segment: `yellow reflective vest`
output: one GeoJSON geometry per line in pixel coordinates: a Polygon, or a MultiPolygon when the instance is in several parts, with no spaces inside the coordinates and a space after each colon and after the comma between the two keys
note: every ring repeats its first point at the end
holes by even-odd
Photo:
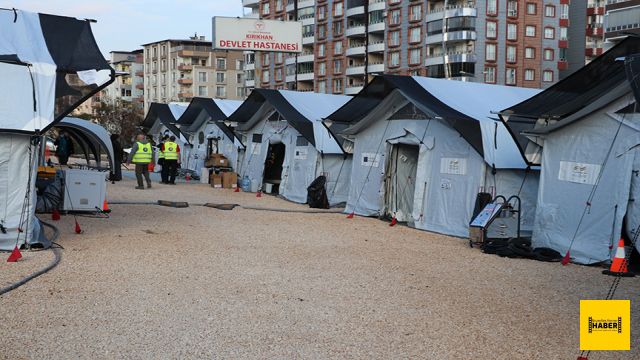
{"type": "Polygon", "coordinates": [[[143,144],[142,142],[137,142],[137,150],[134,154],[132,160],[133,163],[146,164],[150,163],[152,160],[152,148],[150,143],[143,144]]]}
{"type": "Polygon", "coordinates": [[[177,150],[178,146],[176,143],[172,142],[165,142],[164,145],[164,156],[165,160],[177,160],[178,158],[178,154],[177,150]]]}

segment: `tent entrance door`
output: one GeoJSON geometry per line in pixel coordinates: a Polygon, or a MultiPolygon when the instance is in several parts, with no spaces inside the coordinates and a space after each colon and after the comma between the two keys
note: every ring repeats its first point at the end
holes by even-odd
{"type": "Polygon", "coordinates": [[[269,144],[269,145],[265,162],[264,171],[264,183],[271,188],[271,193],[275,194],[279,194],[279,187],[282,179],[283,163],[284,162],[286,146],[282,143],[269,144]]]}
{"type": "Polygon", "coordinates": [[[385,203],[386,215],[392,217],[396,216],[397,221],[404,222],[413,222],[412,216],[414,201],[415,185],[419,152],[419,146],[415,145],[399,144],[395,144],[391,146],[390,160],[386,172],[386,177],[387,181],[385,195],[385,203]]]}

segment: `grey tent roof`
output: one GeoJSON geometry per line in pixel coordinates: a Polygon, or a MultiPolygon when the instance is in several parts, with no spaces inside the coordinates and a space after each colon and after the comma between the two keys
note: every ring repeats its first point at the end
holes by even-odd
{"type": "Polygon", "coordinates": [[[108,157],[111,170],[115,167],[114,162],[114,153],[109,133],[101,126],[86,120],[70,117],[66,117],[53,127],[66,131],[83,147],[83,151],[88,160],[90,152],[97,161],[100,157],[100,154],[104,152],[108,157]]]}
{"type": "Polygon", "coordinates": [[[159,103],[151,103],[149,109],[141,127],[147,131],[152,128],[156,121],[160,121],[168,129],[178,138],[180,138],[181,134],[180,130],[175,125],[177,120],[174,116],[169,104],[159,103]]]}
{"type": "MultiPolygon", "coordinates": [[[[629,89],[629,82],[625,69],[625,62],[621,59],[640,53],[640,38],[634,37],[628,37],[582,68],[535,96],[522,102],[501,111],[500,117],[507,126],[509,130],[518,140],[518,144],[523,154],[529,141],[526,137],[518,135],[533,131],[539,119],[554,120],[555,124],[553,128],[559,129],[571,122],[563,120],[577,113],[586,107],[597,103],[598,99],[618,93],[624,88],[629,89]]],[[[603,101],[600,106],[604,106],[609,102],[603,101]]],[[[579,120],[574,117],[572,121],[579,120]]]]}
{"type": "Polygon", "coordinates": [[[179,127],[180,131],[187,134],[194,134],[197,130],[201,128],[204,123],[211,121],[217,125],[230,140],[238,139],[232,128],[224,124],[224,120],[240,106],[243,102],[236,100],[229,100],[194,97],[182,115],[178,119],[176,123],[179,127]]]}

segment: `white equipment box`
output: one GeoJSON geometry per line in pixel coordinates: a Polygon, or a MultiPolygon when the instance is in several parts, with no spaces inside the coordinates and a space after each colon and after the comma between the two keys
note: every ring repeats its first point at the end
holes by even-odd
{"type": "Polygon", "coordinates": [[[94,212],[98,209],[102,209],[103,204],[106,194],[106,177],[108,173],[91,170],[71,169],[64,170],[64,191],[65,195],[62,210],[67,211],[85,211],[94,212]]]}

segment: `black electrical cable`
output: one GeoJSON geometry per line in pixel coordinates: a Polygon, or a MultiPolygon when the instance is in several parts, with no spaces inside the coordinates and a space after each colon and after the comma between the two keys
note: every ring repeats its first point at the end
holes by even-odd
{"type": "MultiPolygon", "coordinates": [[[[23,285],[39,276],[44,274],[48,272],[57,266],[60,262],[62,258],[61,251],[62,247],[58,245],[58,247],[51,246],[51,250],[54,255],[54,259],[45,267],[25,277],[14,283],[0,289],[0,296],[5,294],[23,285]]],[[[51,240],[53,244],[57,244],[54,242],[59,236],[59,230],[55,226],[50,224],[43,221],[40,221],[42,225],[46,226],[52,229],[54,233],[51,240]]]]}

